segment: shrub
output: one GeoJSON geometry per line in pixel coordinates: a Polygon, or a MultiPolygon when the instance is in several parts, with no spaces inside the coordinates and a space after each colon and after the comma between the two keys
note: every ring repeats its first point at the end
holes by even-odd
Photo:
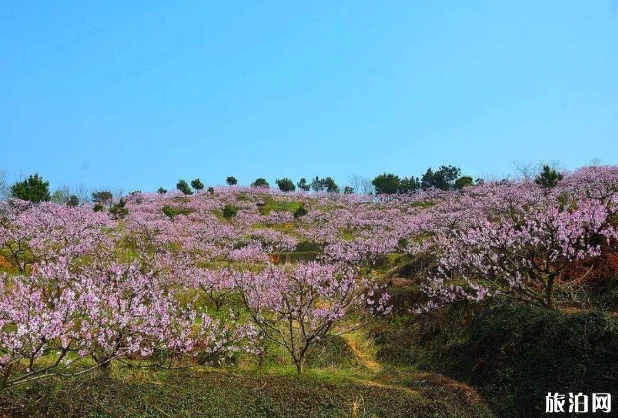
{"type": "Polygon", "coordinates": [[[163,213],[171,219],[173,219],[177,212],[174,208],[168,205],[165,205],[162,209],[163,213]]]}
{"type": "Polygon", "coordinates": [[[238,209],[235,205],[226,204],[223,209],[223,217],[226,219],[230,219],[236,216],[238,209]]]}
{"type": "Polygon", "coordinates": [[[459,190],[464,189],[462,188],[467,187],[473,185],[474,181],[472,177],[470,176],[463,176],[458,178],[455,182],[455,188],[459,190]]]}
{"type": "Polygon", "coordinates": [[[304,206],[299,206],[294,212],[294,218],[299,218],[306,215],[308,213],[307,208],[306,210],[304,206]]]}
{"type": "Polygon", "coordinates": [[[473,385],[483,394],[499,417],[543,416],[545,409],[545,397],[548,392],[591,394],[613,392],[618,385],[618,319],[605,312],[593,312],[569,314],[528,305],[499,305],[484,311],[462,334],[448,337],[447,349],[434,355],[434,365],[446,373],[473,385]]]}
{"type": "Polygon", "coordinates": [[[66,204],[71,207],[75,207],[79,205],[79,198],[75,195],[71,195],[68,200],[66,204]]]}
{"type": "Polygon", "coordinates": [[[115,220],[116,219],[121,219],[125,217],[129,212],[128,208],[126,208],[126,199],[122,198],[117,202],[110,207],[109,212],[115,220]]]}

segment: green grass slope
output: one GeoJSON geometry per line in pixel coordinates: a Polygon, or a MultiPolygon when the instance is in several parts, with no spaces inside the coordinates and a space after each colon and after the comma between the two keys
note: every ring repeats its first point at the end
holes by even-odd
{"type": "Polygon", "coordinates": [[[20,387],[2,396],[2,416],[15,418],[30,417],[88,417],[92,418],[117,417],[133,418],[162,417],[262,418],[327,417],[385,418],[410,417],[488,417],[492,416],[476,396],[462,396],[469,391],[442,382],[431,384],[432,379],[425,376],[414,381],[406,379],[407,387],[348,379],[333,379],[320,374],[308,374],[299,378],[295,376],[252,372],[237,372],[207,369],[192,369],[168,371],[142,371],[119,368],[109,375],[99,373],[32,384],[20,387]]]}

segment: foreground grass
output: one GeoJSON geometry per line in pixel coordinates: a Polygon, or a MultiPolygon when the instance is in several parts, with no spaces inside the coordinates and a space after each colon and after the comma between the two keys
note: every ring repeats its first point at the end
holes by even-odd
{"type": "Polygon", "coordinates": [[[284,418],[299,417],[385,417],[487,417],[492,416],[476,395],[467,388],[451,385],[443,378],[419,375],[417,379],[396,377],[396,381],[402,385],[393,384],[393,378],[371,381],[349,378],[344,374],[331,379],[326,371],[313,371],[300,378],[286,373],[245,372],[216,370],[206,368],[162,371],[142,371],[118,367],[110,374],[95,373],[77,378],[66,378],[43,381],[16,388],[1,397],[1,415],[14,418],[29,417],[125,417],[129,418],[162,417],[244,417],[284,418]]]}

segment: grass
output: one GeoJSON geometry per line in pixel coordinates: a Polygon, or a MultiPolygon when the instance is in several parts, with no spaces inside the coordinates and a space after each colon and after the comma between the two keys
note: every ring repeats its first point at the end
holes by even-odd
{"type": "Polygon", "coordinates": [[[264,204],[259,210],[260,214],[264,215],[268,215],[272,211],[281,212],[288,211],[293,213],[304,204],[301,202],[285,200],[276,200],[271,196],[265,196],[263,200],[264,204]]]}
{"type": "Polygon", "coordinates": [[[122,364],[113,364],[109,373],[96,371],[77,377],[52,378],[15,387],[0,395],[0,416],[12,418],[86,417],[90,418],[205,417],[265,417],[352,417],[356,418],[439,417],[468,418],[493,416],[473,390],[466,386],[432,373],[420,372],[413,368],[379,364],[375,359],[376,348],[363,332],[358,331],[339,337],[332,337],[321,342],[307,359],[306,370],[300,377],[281,348],[277,346],[268,347],[264,367],[258,367],[256,362],[245,359],[234,367],[215,369],[203,366],[172,370],[130,368],[122,364]]]}
{"type": "Polygon", "coordinates": [[[436,396],[431,387],[408,388],[365,382],[341,371],[339,375],[330,372],[312,371],[300,377],[294,376],[292,370],[278,369],[275,374],[261,371],[232,371],[203,368],[176,370],[145,371],[118,367],[111,374],[95,373],[77,378],[65,378],[34,383],[16,388],[1,397],[3,416],[14,418],[31,417],[86,417],[90,418],[119,417],[133,418],[164,417],[277,418],[310,417],[478,417],[491,416],[483,404],[475,400],[468,402],[453,402],[452,398],[436,396]]]}

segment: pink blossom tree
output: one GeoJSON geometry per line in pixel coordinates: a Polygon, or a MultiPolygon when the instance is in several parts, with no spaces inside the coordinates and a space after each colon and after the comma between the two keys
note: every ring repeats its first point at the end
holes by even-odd
{"type": "Polygon", "coordinates": [[[266,338],[281,346],[290,354],[298,373],[302,372],[304,361],[311,347],[329,335],[344,333],[358,328],[362,323],[364,310],[376,313],[385,313],[389,311],[387,294],[378,292],[377,286],[369,280],[358,275],[355,269],[341,265],[325,264],[312,262],[291,267],[286,266],[280,267],[270,265],[258,273],[239,272],[236,279],[238,288],[246,307],[257,326],[266,338]]]}

